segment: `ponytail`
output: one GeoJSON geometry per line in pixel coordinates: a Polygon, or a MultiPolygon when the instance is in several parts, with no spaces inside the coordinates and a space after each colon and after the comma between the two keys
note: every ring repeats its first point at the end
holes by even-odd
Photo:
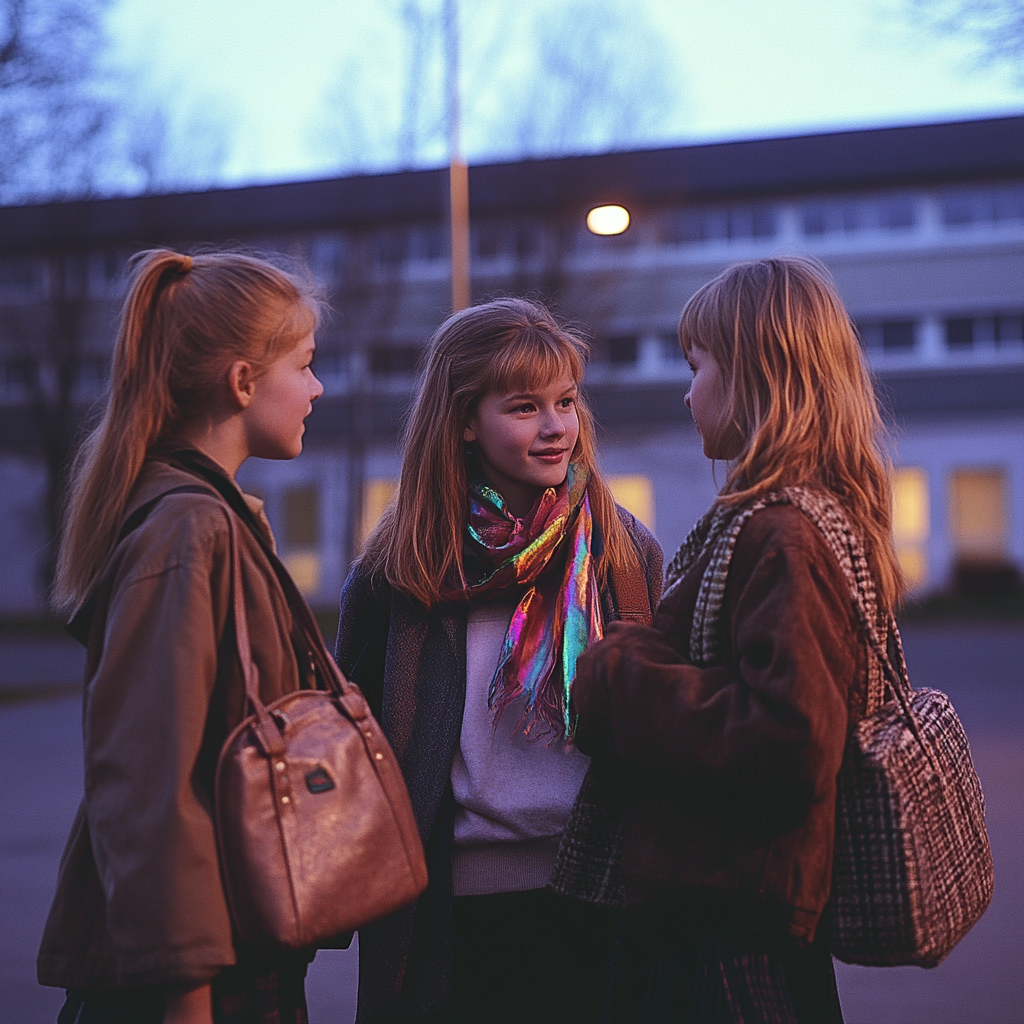
{"type": "Polygon", "coordinates": [[[148,453],[156,446],[174,440],[181,428],[208,411],[229,366],[239,358],[250,362],[257,373],[315,329],[320,307],[312,283],[256,258],[234,253],[211,253],[193,257],[166,250],[150,250],[132,258],[129,291],[121,312],[107,403],[99,423],[84,441],[73,463],[65,507],[53,597],[55,607],[74,610],[87,596],[115,545],[125,510],[148,453]]]}

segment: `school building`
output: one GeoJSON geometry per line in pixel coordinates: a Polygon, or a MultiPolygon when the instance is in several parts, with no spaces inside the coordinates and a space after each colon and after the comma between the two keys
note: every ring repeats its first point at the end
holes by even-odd
{"type": "MultiPolygon", "coordinates": [[[[689,375],[674,336],[679,310],[695,289],[731,262],[781,253],[811,253],[829,266],[858,328],[894,429],[896,533],[902,560],[918,594],[968,586],[1003,587],[1024,571],[1024,116],[828,133],[471,167],[472,298],[520,293],[548,300],[594,338],[585,387],[600,422],[602,462],[620,499],[654,529],[669,556],[712,499],[717,486],[683,402],[689,375]],[[629,227],[619,235],[597,236],[586,228],[587,212],[601,204],[619,204],[629,212],[629,227]]],[[[265,498],[283,556],[315,605],[333,606],[350,559],[393,490],[399,467],[397,442],[423,344],[450,308],[446,170],[425,170],[203,192],[0,208],[0,617],[41,610],[51,494],[47,464],[103,393],[128,255],[142,248],[238,245],[303,259],[328,290],[334,312],[319,332],[316,368],[327,389],[308,423],[306,452],[293,463],[250,463],[241,482],[265,498]]]]}

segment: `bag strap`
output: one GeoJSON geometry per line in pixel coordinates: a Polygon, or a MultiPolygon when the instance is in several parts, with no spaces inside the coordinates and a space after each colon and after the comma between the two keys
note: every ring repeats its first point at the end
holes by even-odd
{"type": "MultiPolygon", "coordinates": [[[[274,757],[285,752],[284,738],[260,696],[258,668],[253,660],[244,591],[236,516],[231,507],[223,509],[228,523],[231,570],[231,599],[235,630],[235,647],[242,672],[247,703],[255,717],[254,731],[265,756],[274,757]]],[[[327,652],[320,632],[311,611],[282,565],[278,577],[285,590],[290,610],[299,620],[299,625],[311,647],[311,651],[322,678],[350,718],[357,721],[370,715],[369,708],[360,691],[348,681],[327,652]]]]}
{"type": "Polygon", "coordinates": [[[886,683],[900,705],[909,726],[931,760],[931,753],[924,741],[912,707],[913,692],[906,669],[900,634],[892,612],[887,615],[885,634],[894,638],[898,665],[894,665],[879,633],[879,619],[873,578],[860,540],[837,501],[822,492],[793,487],[767,494],[735,512],[730,522],[709,540],[714,544],[712,556],[702,578],[695,609],[691,637],[691,659],[698,665],[710,665],[717,655],[719,620],[731,559],[740,530],[754,513],[770,505],[790,504],[799,509],[818,528],[847,580],[860,631],[874,657],[874,663],[869,659],[866,716],[873,714],[885,701],[886,683]]]}

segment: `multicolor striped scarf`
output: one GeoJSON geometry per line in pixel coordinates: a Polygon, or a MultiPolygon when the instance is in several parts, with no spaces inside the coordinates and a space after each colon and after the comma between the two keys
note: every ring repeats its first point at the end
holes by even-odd
{"type": "Polygon", "coordinates": [[[501,495],[484,479],[469,485],[468,561],[481,559],[489,569],[483,578],[452,595],[471,600],[509,588],[527,587],[513,613],[487,699],[496,721],[508,705],[525,696],[525,705],[520,726],[525,735],[554,735],[552,741],[572,739],[575,724],[570,712],[570,694],[579,655],[604,634],[592,547],[592,515],[587,491],[588,475],[582,467],[573,464],[563,485],[546,489],[526,516],[519,520],[508,509],[501,495]]]}

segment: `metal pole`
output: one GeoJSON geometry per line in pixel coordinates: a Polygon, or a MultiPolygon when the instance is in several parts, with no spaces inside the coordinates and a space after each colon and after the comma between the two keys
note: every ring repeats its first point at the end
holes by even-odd
{"type": "Polygon", "coordinates": [[[470,304],[468,168],[461,155],[460,138],[459,67],[458,11],[457,0],[444,0],[445,31],[450,159],[450,212],[452,271],[452,304],[454,312],[465,308],[470,304]]]}

